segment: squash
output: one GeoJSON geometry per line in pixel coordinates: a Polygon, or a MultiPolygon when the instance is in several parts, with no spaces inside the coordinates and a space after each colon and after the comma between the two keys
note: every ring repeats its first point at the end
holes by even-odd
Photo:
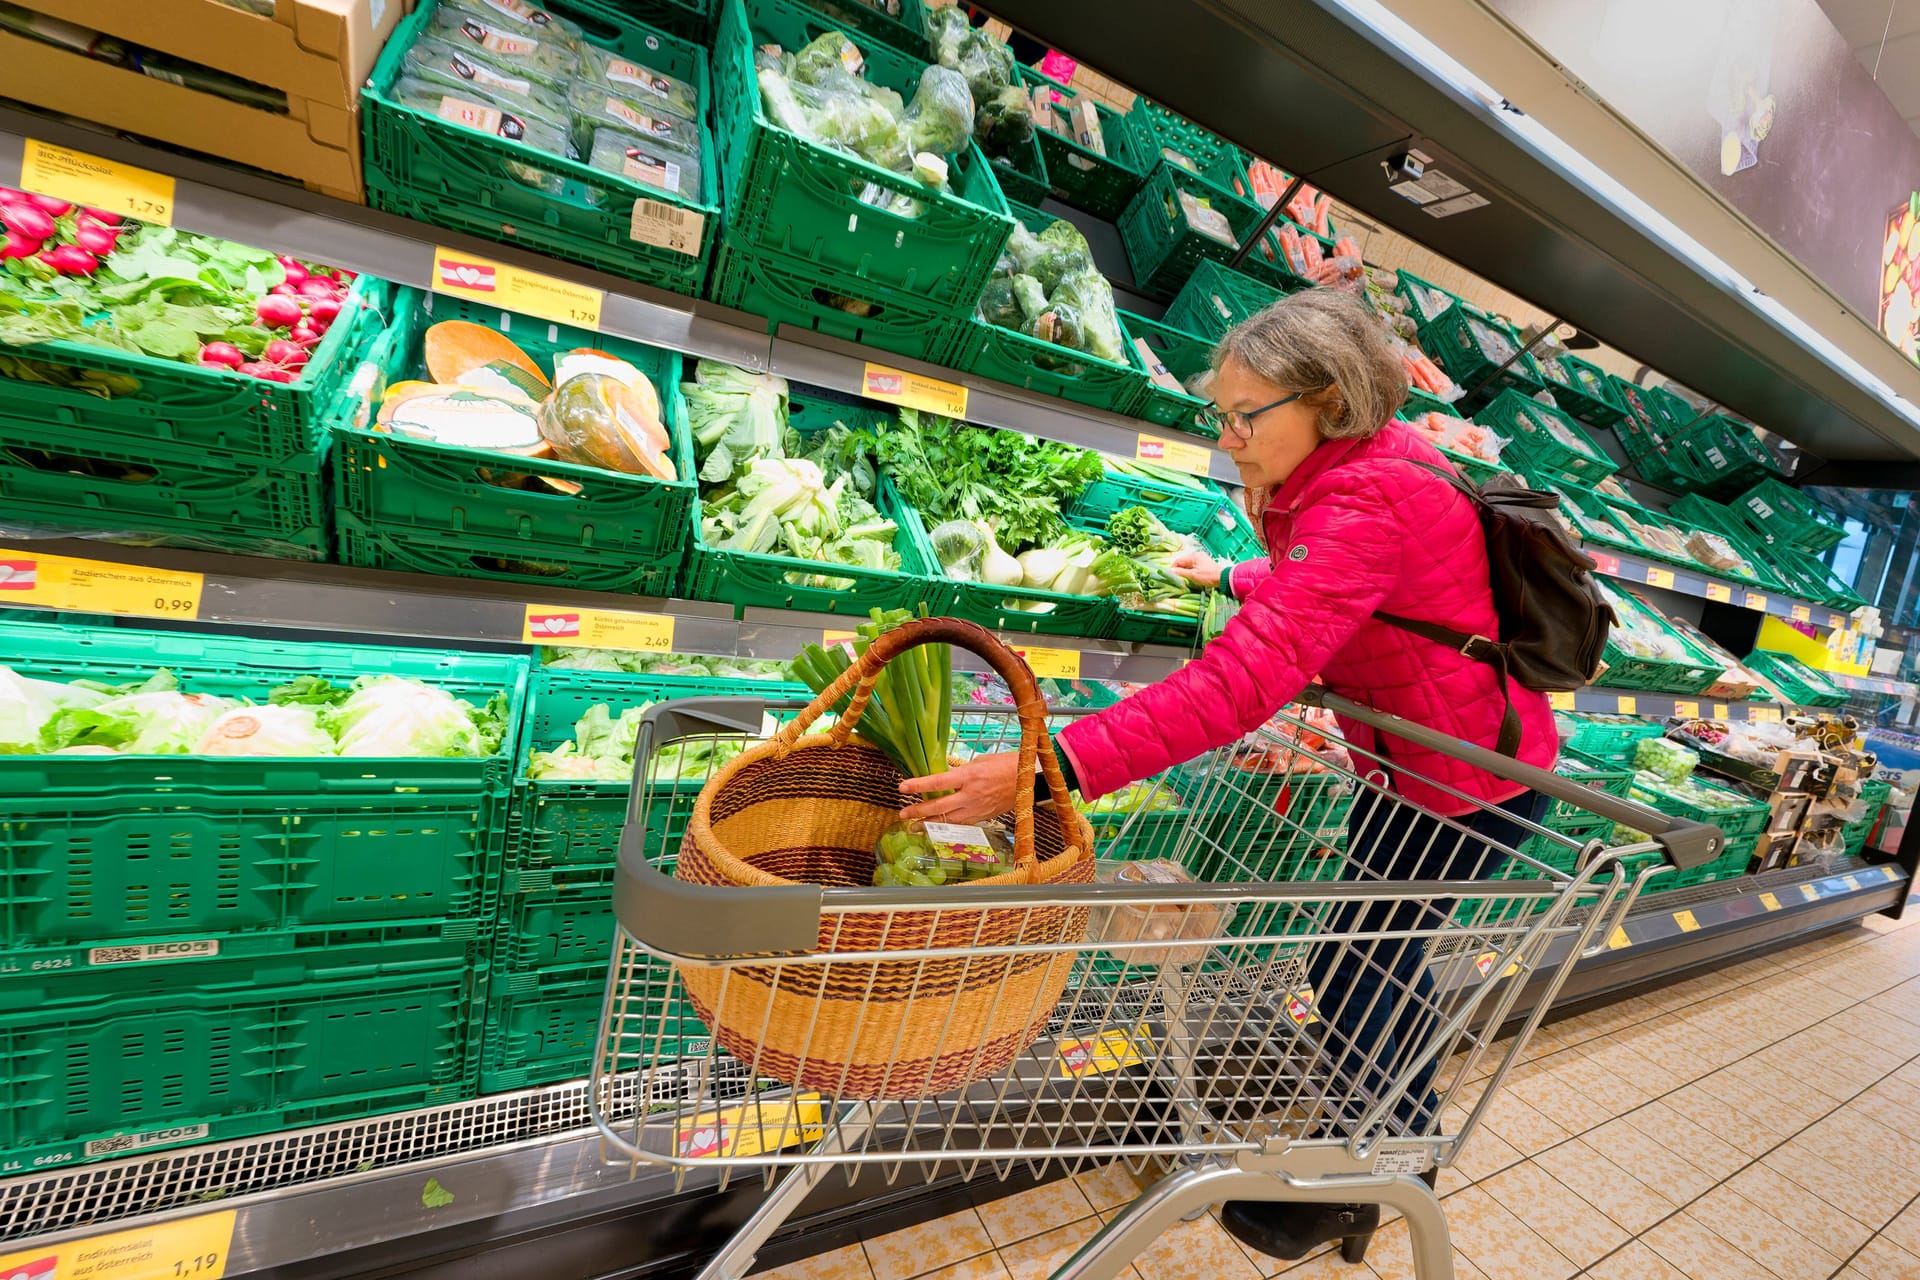
{"type": "Polygon", "coordinates": [[[549,456],[554,448],[540,433],[538,406],[522,396],[421,383],[401,384],[389,392],[380,411],[380,428],[399,434],[453,446],[535,457],[549,456]]]}
{"type": "Polygon", "coordinates": [[[646,394],[607,373],[587,372],[566,379],[540,407],[539,432],[553,446],[561,460],[631,474],[651,476],[672,482],[678,475],[668,452],[669,440],[661,420],[658,394],[643,378],[646,394]]]}
{"type": "Polygon", "coordinates": [[[504,362],[530,375],[542,390],[551,385],[545,375],[517,345],[496,330],[474,322],[450,320],[435,323],[426,330],[423,341],[424,359],[429,376],[437,383],[458,383],[466,375],[493,362],[504,362]]]}

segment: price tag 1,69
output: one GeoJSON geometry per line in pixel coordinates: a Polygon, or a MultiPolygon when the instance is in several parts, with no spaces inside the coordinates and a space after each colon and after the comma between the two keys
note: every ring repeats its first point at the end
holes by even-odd
{"type": "Polygon", "coordinates": [[[225,1275],[236,1213],[230,1210],[61,1243],[0,1254],[0,1277],[27,1277],[33,1280],[220,1280],[225,1275]]]}
{"type": "Polygon", "coordinates": [[[29,138],[24,142],[21,189],[158,225],[171,227],[175,203],[175,180],[170,176],[29,138]]]}
{"type": "Polygon", "coordinates": [[[966,417],[969,398],[968,387],[869,362],[863,368],[862,393],[870,398],[958,419],[966,417]]]}
{"type": "Polygon", "coordinates": [[[444,248],[435,248],[431,285],[435,292],[468,299],[506,310],[578,327],[598,330],[605,295],[597,289],[444,248]]]}
{"type": "Polygon", "coordinates": [[[0,605],[35,605],[54,609],[156,617],[195,618],[199,615],[205,578],[200,574],[55,556],[0,546],[0,605]]]}

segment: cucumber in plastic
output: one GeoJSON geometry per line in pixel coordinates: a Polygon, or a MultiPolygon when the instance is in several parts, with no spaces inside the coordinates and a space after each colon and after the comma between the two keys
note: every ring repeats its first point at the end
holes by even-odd
{"type": "Polygon", "coordinates": [[[572,115],[575,142],[583,153],[590,151],[595,130],[605,127],[652,141],[652,149],[676,152],[691,158],[700,157],[701,137],[698,125],[689,120],[662,113],[632,95],[623,96],[596,82],[583,80],[574,84],[567,94],[567,105],[572,115]]]}

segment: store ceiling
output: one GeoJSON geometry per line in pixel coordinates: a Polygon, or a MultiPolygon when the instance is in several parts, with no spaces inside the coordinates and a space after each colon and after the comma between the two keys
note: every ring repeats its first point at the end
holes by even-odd
{"type": "Polygon", "coordinates": [[[1821,8],[1846,41],[1862,65],[1875,75],[1878,85],[1915,131],[1920,134],[1920,0],[1817,0],[1821,8]]]}
{"type": "Polygon", "coordinates": [[[1329,0],[995,0],[994,13],[1256,153],[1294,169],[1367,215],[1823,457],[1834,460],[1920,460],[1920,430],[1784,332],[1725,283],[1709,278],[1641,227],[1598,202],[1583,185],[1488,121],[1485,108],[1420,66],[1329,0]],[[1412,145],[1491,203],[1460,216],[1433,218],[1388,189],[1380,161],[1412,145]]]}

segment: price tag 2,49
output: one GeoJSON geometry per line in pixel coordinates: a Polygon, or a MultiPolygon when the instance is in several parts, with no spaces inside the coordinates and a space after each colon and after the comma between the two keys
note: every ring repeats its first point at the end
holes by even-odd
{"type": "Polygon", "coordinates": [[[676,620],[670,615],[527,604],[523,624],[522,642],[532,644],[552,644],[631,651],[671,652],[676,620]]]}
{"type": "Polygon", "coordinates": [[[205,578],[200,574],[55,556],[0,546],[0,605],[35,605],[54,609],[156,617],[195,618],[199,615],[205,578]]]}
{"type": "Polygon", "coordinates": [[[468,299],[506,310],[565,324],[598,330],[605,295],[597,289],[444,248],[435,248],[431,286],[435,292],[468,299]]]}
{"type": "Polygon", "coordinates": [[[175,203],[175,180],[170,176],[29,138],[24,145],[21,189],[158,225],[171,227],[175,203]]]}
{"type": "Polygon", "coordinates": [[[61,1243],[0,1254],[0,1277],[29,1277],[33,1280],[220,1280],[226,1272],[236,1213],[230,1210],[61,1243]]]}

